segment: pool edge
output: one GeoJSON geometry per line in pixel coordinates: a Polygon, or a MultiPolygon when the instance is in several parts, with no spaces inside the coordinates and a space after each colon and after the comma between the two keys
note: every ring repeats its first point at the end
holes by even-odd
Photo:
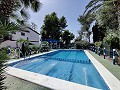
{"type": "Polygon", "coordinates": [[[84,51],[93,64],[100,74],[104,80],[106,84],[107,84],[110,89],[111,90],[118,90],[120,87],[120,81],[109,71],[97,60],[88,52],[90,51],[85,50],[84,51]]]}
{"type": "MultiPolygon", "coordinates": [[[[20,78],[24,80],[27,80],[28,81],[36,84],[42,86],[52,89],[57,90],[82,90],[80,89],[85,90],[97,90],[99,89],[87,86],[84,85],[71,82],[59,79],[48,76],[43,75],[28,71],[19,69],[18,68],[10,67],[10,66],[6,68],[6,70],[7,74],[20,78]]],[[[24,58],[22,59],[16,60],[8,62],[7,64],[9,64],[17,61],[24,60],[24,58]]],[[[48,52],[44,53],[31,56],[32,57],[33,57],[44,54],[49,53],[50,52],[48,52]]],[[[58,51],[56,50],[52,51],[49,51],[51,52],[58,51]]]]}
{"type": "Polygon", "coordinates": [[[59,79],[44,75],[35,73],[33,72],[28,71],[19,69],[18,68],[8,67],[6,70],[6,72],[10,75],[20,78],[24,80],[26,80],[30,82],[34,83],[41,86],[45,86],[44,87],[56,90],[98,90],[98,89],[91,87],[75,83],[64,80],[59,79]]]}

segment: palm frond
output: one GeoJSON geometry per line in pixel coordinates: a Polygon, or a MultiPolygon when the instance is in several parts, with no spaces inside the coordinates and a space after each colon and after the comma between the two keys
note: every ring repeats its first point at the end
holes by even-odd
{"type": "MultiPolygon", "coordinates": [[[[90,15],[88,14],[93,13],[100,8],[103,4],[99,4],[95,6],[91,9],[89,10],[88,10],[86,15],[90,15]]],[[[84,14],[85,14],[85,13],[84,12],[84,14]]]]}
{"type": "Polygon", "coordinates": [[[39,1],[35,0],[31,2],[31,8],[34,12],[38,12],[40,9],[40,8],[42,5],[39,1]]]}
{"type": "Polygon", "coordinates": [[[20,30],[19,26],[17,24],[6,22],[8,21],[2,22],[0,20],[0,35],[8,34],[9,33],[13,31],[20,30]]]}
{"type": "Polygon", "coordinates": [[[15,2],[14,6],[13,11],[17,11],[18,10],[23,6],[19,0],[15,0],[15,2]]]}
{"type": "Polygon", "coordinates": [[[21,2],[24,6],[24,7],[28,8],[30,5],[30,0],[20,0],[21,2]]]}
{"type": "Polygon", "coordinates": [[[112,3],[113,3],[113,0],[91,0],[87,5],[86,7],[83,15],[88,11],[90,11],[87,9],[96,7],[97,9],[98,4],[100,7],[100,4],[103,5],[103,2],[112,3]]]}
{"type": "Polygon", "coordinates": [[[15,20],[19,18],[18,14],[17,13],[13,13],[10,15],[10,19],[15,19],[15,20]]]}
{"type": "Polygon", "coordinates": [[[85,9],[85,12],[84,13],[90,8],[97,4],[98,2],[103,1],[105,0],[91,0],[87,5],[85,9]]]}
{"type": "Polygon", "coordinates": [[[29,19],[29,15],[27,11],[26,11],[23,7],[20,12],[21,16],[25,19],[29,19]]]}
{"type": "Polygon", "coordinates": [[[25,21],[23,20],[17,19],[17,23],[21,25],[24,25],[25,21]]]}
{"type": "Polygon", "coordinates": [[[5,63],[9,58],[8,57],[5,50],[1,49],[0,52],[0,89],[2,90],[6,90],[6,86],[4,86],[4,81],[2,81],[6,78],[4,74],[2,73],[4,73],[4,69],[5,69],[7,65],[5,63]]]}

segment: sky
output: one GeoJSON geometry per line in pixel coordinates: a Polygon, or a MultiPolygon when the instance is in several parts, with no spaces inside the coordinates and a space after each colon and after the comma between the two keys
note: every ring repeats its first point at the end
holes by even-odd
{"type": "Polygon", "coordinates": [[[29,11],[30,17],[31,15],[29,22],[34,22],[37,26],[37,31],[40,32],[40,29],[43,24],[43,22],[45,15],[50,14],[53,12],[56,12],[59,19],[60,18],[63,16],[65,16],[65,17],[67,21],[67,25],[69,25],[64,29],[67,29],[75,35],[75,37],[78,36],[78,30],[80,30],[81,26],[79,22],[78,23],[77,18],[80,16],[78,15],[82,15],[85,9],[85,7],[88,3],[91,0],[40,0],[40,1],[42,4],[42,6],[39,12],[35,13],[30,10],[29,11]]]}

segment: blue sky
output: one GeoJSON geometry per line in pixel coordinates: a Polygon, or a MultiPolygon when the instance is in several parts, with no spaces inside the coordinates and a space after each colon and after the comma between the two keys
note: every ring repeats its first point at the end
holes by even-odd
{"type": "Polygon", "coordinates": [[[65,16],[66,18],[68,27],[65,28],[67,29],[71,32],[76,36],[78,36],[78,35],[77,31],[80,30],[81,26],[77,20],[77,17],[78,19],[79,15],[82,15],[85,9],[86,4],[87,5],[90,0],[41,0],[39,1],[43,4],[40,11],[36,13],[33,13],[33,12],[29,10],[30,15],[31,17],[29,21],[30,22],[35,22],[33,23],[37,24],[38,28],[37,26],[37,31],[40,32],[40,28],[43,24],[43,22],[45,15],[50,14],[53,12],[56,12],[58,17],[61,18],[59,17],[65,16]]]}

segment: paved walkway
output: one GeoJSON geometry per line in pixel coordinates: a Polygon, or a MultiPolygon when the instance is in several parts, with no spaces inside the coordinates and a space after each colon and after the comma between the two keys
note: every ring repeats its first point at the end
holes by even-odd
{"type": "Polygon", "coordinates": [[[96,57],[96,61],[97,60],[105,67],[119,80],[120,80],[120,66],[116,65],[113,65],[111,60],[106,58],[105,60],[103,57],[104,56],[100,56],[96,54],[91,51],[90,50],[90,54],[94,56],[95,59],[96,57]]]}
{"type": "Polygon", "coordinates": [[[34,84],[24,80],[11,76],[7,74],[5,74],[7,78],[3,81],[5,82],[4,86],[7,86],[7,90],[51,90],[44,87],[42,87],[38,85],[34,84]]]}

